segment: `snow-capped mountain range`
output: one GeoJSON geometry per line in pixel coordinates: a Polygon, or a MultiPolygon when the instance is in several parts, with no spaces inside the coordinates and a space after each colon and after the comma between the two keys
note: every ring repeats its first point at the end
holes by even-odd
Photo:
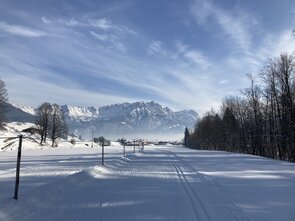
{"type": "Polygon", "coordinates": [[[84,107],[74,106],[62,105],[61,107],[64,114],[67,119],[67,120],[72,121],[85,122],[94,120],[100,117],[99,110],[99,108],[95,107],[84,107]]]}
{"type": "MultiPolygon", "coordinates": [[[[83,138],[87,139],[91,138],[93,130],[93,136],[100,136],[102,135],[109,138],[118,138],[122,137],[158,135],[158,137],[165,135],[183,134],[184,128],[187,127],[192,128],[196,123],[198,116],[197,112],[190,110],[186,110],[174,112],[169,107],[163,107],[159,104],[152,101],[150,102],[146,102],[124,103],[105,106],[99,108],[95,107],[84,107],[64,105],[61,106],[62,111],[64,112],[65,118],[71,132],[77,135],[81,135],[83,138]]],[[[21,110],[29,115],[33,115],[35,113],[35,109],[31,107],[23,107],[15,104],[14,107],[21,110]]]]}

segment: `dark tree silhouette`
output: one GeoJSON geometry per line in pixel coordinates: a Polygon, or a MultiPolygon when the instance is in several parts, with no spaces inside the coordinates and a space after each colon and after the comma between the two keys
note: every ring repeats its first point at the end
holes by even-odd
{"type": "Polygon", "coordinates": [[[190,134],[188,129],[186,126],[184,134],[184,146],[188,147],[189,146],[190,134]]]}
{"type": "Polygon", "coordinates": [[[41,144],[44,142],[46,142],[47,134],[48,134],[50,117],[52,109],[50,103],[46,102],[42,104],[37,108],[36,115],[36,123],[39,128],[41,137],[40,144],[41,144]]]}
{"type": "Polygon", "coordinates": [[[47,141],[46,140],[47,136],[49,135],[52,140],[52,147],[53,147],[57,138],[67,138],[68,130],[64,117],[63,113],[60,108],[59,105],[55,104],[51,105],[50,103],[46,102],[45,102],[38,107],[36,114],[36,123],[39,128],[41,137],[40,144],[47,141]]]}
{"type": "Polygon", "coordinates": [[[64,115],[60,108],[60,106],[56,104],[53,104],[52,106],[52,110],[50,120],[50,134],[52,141],[52,146],[53,148],[56,144],[56,139],[59,138],[67,138],[68,130],[67,125],[64,119],[64,115]]]}
{"type": "Polygon", "coordinates": [[[1,127],[5,120],[5,103],[7,102],[8,98],[5,82],[1,80],[1,77],[0,79],[0,127],[1,127]]]}
{"type": "Polygon", "coordinates": [[[248,74],[250,81],[250,86],[242,91],[241,95],[228,97],[223,100],[220,113],[209,112],[197,122],[194,132],[190,135],[189,146],[193,148],[206,149],[215,149],[254,154],[263,156],[295,162],[295,57],[291,54],[283,54],[269,61],[262,70],[260,74],[261,84],[257,85],[253,76],[248,74]]]}

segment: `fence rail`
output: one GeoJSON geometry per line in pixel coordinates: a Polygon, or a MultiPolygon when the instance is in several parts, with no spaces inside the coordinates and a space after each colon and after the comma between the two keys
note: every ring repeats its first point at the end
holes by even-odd
{"type": "Polygon", "coordinates": [[[18,138],[20,136],[12,136],[14,137],[10,136],[0,136],[0,139],[15,138],[18,138]]]}

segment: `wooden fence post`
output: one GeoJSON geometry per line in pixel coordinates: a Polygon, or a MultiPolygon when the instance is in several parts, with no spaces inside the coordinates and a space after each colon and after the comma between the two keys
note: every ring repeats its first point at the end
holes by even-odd
{"type": "Polygon", "coordinates": [[[21,156],[22,144],[22,140],[23,136],[21,134],[19,137],[19,144],[17,157],[16,174],[15,190],[14,195],[14,199],[17,200],[18,198],[19,181],[20,177],[20,168],[21,156]]]}
{"type": "Polygon", "coordinates": [[[125,142],[123,145],[123,156],[125,157],[126,156],[125,151],[125,142]]]}
{"type": "Polygon", "coordinates": [[[104,165],[104,140],[102,143],[102,165],[104,165]]]}

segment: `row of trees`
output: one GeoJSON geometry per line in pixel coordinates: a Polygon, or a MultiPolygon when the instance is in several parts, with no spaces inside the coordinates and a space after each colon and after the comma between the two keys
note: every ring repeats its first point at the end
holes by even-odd
{"type": "Polygon", "coordinates": [[[1,77],[0,80],[0,128],[5,120],[5,103],[7,102],[8,98],[7,92],[5,84],[5,82],[1,80],[1,77]]]}
{"type": "Polygon", "coordinates": [[[258,79],[254,79],[251,75],[248,76],[250,80],[250,87],[242,91],[240,95],[228,97],[223,100],[219,113],[212,110],[206,114],[203,118],[198,121],[193,132],[185,136],[186,145],[193,148],[206,149],[213,149],[247,153],[295,162],[295,57],[291,54],[283,54],[278,57],[270,60],[262,70],[258,79]],[[259,86],[256,80],[260,81],[259,86]]]}
{"type": "Polygon", "coordinates": [[[67,138],[68,130],[67,124],[66,123],[64,119],[64,115],[59,105],[55,104],[50,105],[52,104],[46,102],[39,106],[36,113],[36,124],[39,130],[41,138],[40,143],[41,144],[46,141],[48,135],[49,135],[52,141],[52,147],[54,147],[56,143],[56,139],[59,138],[67,138]]]}

